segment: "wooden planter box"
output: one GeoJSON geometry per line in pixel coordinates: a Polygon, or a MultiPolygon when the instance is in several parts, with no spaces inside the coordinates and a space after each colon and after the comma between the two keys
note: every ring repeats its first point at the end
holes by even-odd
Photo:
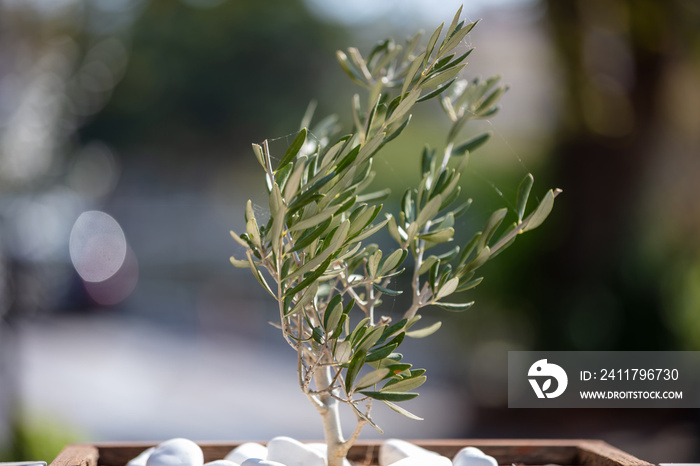
{"type": "MultiPolygon", "coordinates": [[[[554,464],[564,466],[652,466],[652,464],[638,459],[602,441],[594,440],[507,440],[462,439],[464,440],[434,440],[414,441],[413,443],[451,458],[463,447],[473,446],[496,458],[500,465],[545,465],[554,464]]],[[[140,442],[138,443],[105,443],[68,445],[49,466],[123,466],[130,460],[155,443],[140,442]]],[[[357,465],[376,465],[378,448],[382,441],[363,441],[356,444],[350,451],[348,458],[357,465]]],[[[239,443],[211,442],[198,443],[203,448],[205,462],[222,458],[239,443]]]]}

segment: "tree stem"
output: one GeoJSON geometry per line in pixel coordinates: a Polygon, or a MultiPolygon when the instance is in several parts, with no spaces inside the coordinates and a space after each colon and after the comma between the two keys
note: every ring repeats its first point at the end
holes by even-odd
{"type": "Polygon", "coordinates": [[[328,466],[341,466],[347,452],[348,447],[342,433],[342,428],[340,422],[339,409],[339,401],[332,396],[332,391],[333,377],[331,371],[331,367],[324,365],[318,365],[314,372],[314,377],[317,391],[320,392],[319,398],[321,402],[322,406],[317,406],[318,410],[322,417],[324,429],[324,434],[327,446],[327,450],[328,466]]]}

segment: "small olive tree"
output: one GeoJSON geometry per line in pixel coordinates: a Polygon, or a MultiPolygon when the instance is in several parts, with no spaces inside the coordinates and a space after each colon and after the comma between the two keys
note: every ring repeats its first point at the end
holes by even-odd
{"type": "Polygon", "coordinates": [[[245,260],[230,258],[235,267],[250,269],[263,288],[277,300],[281,334],[297,355],[299,386],[321,415],[328,449],[328,466],[338,466],[367,423],[378,429],[371,416],[372,402],[379,401],[408,418],[419,419],[396,403],[417,397],[415,390],[427,380],[423,369],[414,369],[396,351],[406,337],[425,337],[438,330],[440,323],[414,330],[422,308],[435,305],[454,312],[468,309],[474,302],[464,302],[462,293],[480,284],[479,268],[511,244],[519,234],[537,228],[549,214],[559,190],[549,190],[528,216],[525,211],[533,179],[529,173],[519,187],[511,224],[502,228],[509,209],[495,210],[481,230],[463,246],[452,246],[455,220],[469,208],[472,199],[460,203],[460,176],[472,152],[488,140],[488,133],[460,142],[460,134],[468,121],[493,117],[506,87],[499,85],[499,78],[467,81],[457,79],[472,49],[458,55],[454,51],[476,24],[460,21],[461,7],[443,34],[444,23],[437,28],[422,48],[420,32],[401,46],[389,38],[375,46],[364,58],[356,48],[336,52],[343,70],[366,91],[364,97],[355,94],[352,101],[353,128],[349,134],[337,138],[336,119],[327,118],[308,131],[312,111],[306,113],[299,133],[274,165],[267,141],[253,145],[253,151],[262,168],[269,197],[270,220],[260,223],[249,200],[245,212],[246,232],[231,235],[245,250],[245,260]],[[410,123],[413,106],[436,97],[451,122],[443,148],[425,148],[422,153],[420,185],[405,191],[398,214],[380,214],[388,190],[364,193],[373,178],[372,163],[383,147],[401,134],[410,123]],[[411,303],[397,322],[377,314],[384,295],[394,297],[401,292],[390,288],[391,279],[402,273],[405,261],[411,269],[411,303]],[[357,419],[357,428],[347,439],[340,430],[339,405],[350,407],[357,419]],[[399,247],[387,253],[366,241],[385,228],[399,247]]]}

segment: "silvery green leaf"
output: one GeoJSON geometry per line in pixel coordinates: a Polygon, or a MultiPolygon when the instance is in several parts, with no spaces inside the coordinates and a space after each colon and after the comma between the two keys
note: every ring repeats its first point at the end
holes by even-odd
{"type": "Polygon", "coordinates": [[[403,379],[401,380],[393,379],[388,382],[382,387],[381,391],[403,392],[415,389],[419,387],[424,384],[428,377],[424,376],[420,376],[403,379]]]}
{"type": "MultiPolygon", "coordinates": [[[[461,71],[464,68],[465,64],[459,64],[454,67],[438,73],[432,76],[421,83],[420,84],[420,89],[428,89],[436,87],[451,80],[454,80],[461,71]]],[[[441,92],[450,86],[446,86],[439,91],[441,92]]]]}
{"type": "Polygon", "coordinates": [[[468,281],[465,283],[459,286],[456,290],[457,292],[461,292],[466,291],[473,288],[477,286],[483,281],[483,277],[478,277],[478,278],[468,281]]]}
{"type": "Polygon", "coordinates": [[[467,243],[463,249],[459,259],[459,264],[464,264],[470,256],[472,251],[476,248],[476,246],[480,239],[482,234],[481,232],[477,232],[468,243],[467,243]]]}
{"type": "Polygon", "coordinates": [[[391,194],[391,189],[387,188],[382,190],[362,195],[357,197],[357,203],[370,202],[374,202],[385,199],[391,194]]]}
{"type": "Polygon", "coordinates": [[[264,160],[264,156],[262,147],[260,145],[256,144],[252,144],[253,151],[255,155],[256,158],[262,167],[266,169],[266,164],[264,160]]]}
{"type": "Polygon", "coordinates": [[[507,213],[507,208],[502,208],[492,213],[482,233],[482,235],[477,246],[477,249],[481,250],[489,241],[504,219],[507,213]]]}
{"type": "Polygon", "coordinates": [[[461,144],[452,150],[453,155],[459,155],[463,154],[467,152],[473,152],[488,141],[492,134],[491,132],[486,132],[471,139],[461,144]]]}
{"type": "Polygon", "coordinates": [[[376,283],[371,284],[376,290],[381,292],[390,296],[397,296],[403,293],[401,292],[403,291],[392,290],[382,286],[376,283]]]}
{"type": "Polygon", "coordinates": [[[426,47],[425,55],[424,60],[424,67],[428,62],[429,58],[433,51],[442,30],[444,26],[444,21],[433,33],[430,38],[426,47]]]}
{"type": "Polygon", "coordinates": [[[406,94],[409,86],[413,80],[418,70],[421,66],[423,62],[425,56],[425,52],[423,52],[414,59],[408,69],[406,75],[404,79],[404,83],[402,87],[401,94],[402,95],[406,94]]]}
{"type": "Polygon", "coordinates": [[[249,265],[249,266],[255,277],[263,287],[269,293],[276,298],[276,295],[274,294],[264,278],[261,273],[256,266],[253,260],[251,251],[247,249],[246,253],[249,265]]]}
{"type": "Polygon", "coordinates": [[[438,257],[434,255],[430,255],[427,259],[424,259],[420,266],[418,271],[418,275],[421,275],[427,272],[435,263],[439,261],[438,257]]]}
{"type": "Polygon", "coordinates": [[[534,229],[541,225],[550,213],[553,207],[554,199],[561,191],[559,190],[554,191],[550,189],[546,194],[544,198],[540,203],[535,211],[529,218],[523,230],[524,231],[529,231],[534,229]]]}
{"type": "Polygon", "coordinates": [[[328,219],[336,213],[341,207],[340,205],[336,205],[323,210],[319,213],[309,218],[304,219],[296,223],[290,227],[290,231],[294,231],[305,230],[312,228],[322,223],[328,219]]]}
{"type": "Polygon", "coordinates": [[[416,225],[417,223],[419,229],[423,227],[427,222],[437,215],[439,211],[442,200],[442,195],[437,195],[427,203],[420,212],[416,220],[416,225]]]}
{"type": "Polygon", "coordinates": [[[393,123],[399,120],[404,117],[415,104],[421,93],[421,89],[414,89],[408,93],[398,105],[394,111],[387,119],[387,123],[393,123]]]}
{"type": "Polygon", "coordinates": [[[378,149],[381,145],[384,140],[385,133],[381,133],[375,135],[361,147],[356,160],[353,162],[356,164],[363,162],[372,156],[378,149]]]}
{"type": "Polygon", "coordinates": [[[385,400],[381,400],[382,402],[394,411],[410,419],[417,420],[424,420],[424,419],[389,401],[385,400]]]}
{"type": "Polygon", "coordinates": [[[449,262],[454,259],[458,255],[460,251],[460,247],[459,246],[455,246],[455,247],[449,250],[442,254],[438,255],[438,259],[442,262],[444,263],[449,262]]]}
{"type": "Polygon", "coordinates": [[[466,273],[476,269],[484,264],[490,257],[490,250],[489,246],[486,246],[478,252],[476,256],[466,267],[466,273]]]}
{"type": "Polygon", "coordinates": [[[376,277],[379,264],[382,257],[382,251],[378,250],[376,253],[369,257],[367,263],[367,267],[368,273],[370,277],[376,277]]]}
{"type": "Polygon", "coordinates": [[[523,219],[524,214],[526,207],[527,201],[532,187],[534,182],[534,178],[532,174],[528,173],[519,185],[517,198],[516,203],[517,207],[516,211],[518,216],[519,221],[523,219]]]}
{"type": "Polygon", "coordinates": [[[336,53],[337,58],[343,70],[352,80],[358,84],[365,86],[367,84],[364,78],[349,61],[347,55],[343,52],[339,50],[336,53]]]}
{"type": "Polygon", "coordinates": [[[357,390],[369,387],[376,384],[385,378],[389,373],[389,369],[385,368],[381,368],[368,373],[359,379],[355,385],[354,390],[357,390]]]}
{"type": "Polygon", "coordinates": [[[508,89],[507,85],[496,89],[490,94],[486,98],[479,106],[476,113],[482,117],[487,117],[491,115],[489,112],[491,112],[498,101],[502,96],[508,89]]]}
{"type": "Polygon", "coordinates": [[[406,336],[413,338],[423,338],[431,335],[437,331],[442,325],[440,320],[429,326],[421,329],[406,332],[406,336]]]}
{"type": "Polygon", "coordinates": [[[369,353],[366,358],[366,362],[373,362],[381,360],[388,356],[399,346],[395,343],[390,343],[375,350],[369,353]]]}
{"type": "Polygon", "coordinates": [[[293,160],[297,155],[299,151],[305,143],[307,135],[307,128],[302,128],[288,148],[278,165],[277,170],[281,169],[293,160]]]}
{"type": "Polygon", "coordinates": [[[366,355],[366,351],[362,350],[357,350],[354,355],[350,362],[346,372],[345,381],[345,388],[347,393],[351,392],[354,381],[360,370],[364,364],[366,355]]]}
{"type": "Polygon", "coordinates": [[[328,304],[324,313],[323,319],[324,329],[330,331],[334,330],[337,326],[343,313],[342,299],[342,295],[337,294],[330,300],[328,304]]]}
{"type": "Polygon", "coordinates": [[[390,401],[395,402],[406,401],[414,398],[418,396],[418,393],[404,393],[376,391],[361,391],[360,393],[371,398],[384,401],[390,401]]]}
{"type": "Polygon", "coordinates": [[[230,261],[234,267],[241,269],[244,269],[249,268],[249,264],[247,260],[238,260],[231,256],[230,261]]]}
{"type": "Polygon", "coordinates": [[[379,276],[383,276],[389,272],[397,268],[403,262],[407,255],[408,251],[404,249],[398,249],[390,254],[383,262],[379,271],[379,276]]]}
{"type": "Polygon", "coordinates": [[[348,341],[354,346],[356,342],[360,337],[357,336],[366,331],[366,325],[369,321],[369,317],[363,319],[355,326],[354,330],[350,333],[346,339],[348,341]]]}
{"type": "MultiPolygon", "coordinates": [[[[462,12],[463,6],[461,4],[453,18],[451,23],[446,32],[445,37],[445,41],[448,40],[455,31],[457,27],[460,23],[460,17],[462,12]]],[[[443,44],[444,46],[444,42],[443,40],[443,44]]]]}
{"type": "Polygon", "coordinates": [[[337,344],[335,349],[334,356],[335,360],[340,364],[343,364],[347,362],[351,359],[352,351],[352,347],[349,341],[342,341],[337,344]]]}
{"type": "Polygon", "coordinates": [[[448,53],[458,45],[474,27],[478,21],[469,24],[454,32],[445,45],[440,49],[439,54],[443,55],[448,53]]]}
{"type": "Polygon", "coordinates": [[[273,250],[275,254],[279,254],[283,231],[285,226],[284,222],[286,213],[286,207],[283,201],[278,185],[275,183],[272,191],[270,195],[270,209],[273,220],[270,232],[270,237],[273,250]]]}
{"type": "Polygon", "coordinates": [[[399,136],[409,123],[411,121],[412,115],[409,114],[408,116],[398,128],[385,137],[384,141],[382,142],[382,146],[386,144],[394,139],[399,136]]]}
{"type": "Polygon", "coordinates": [[[254,246],[259,249],[262,249],[262,244],[258,225],[254,216],[249,218],[246,224],[246,232],[248,237],[251,241],[254,246]]]}
{"type": "Polygon", "coordinates": [[[330,256],[300,283],[294,287],[285,291],[285,296],[292,296],[300,291],[316,280],[326,271],[334,257],[330,256]]]}
{"type": "Polygon", "coordinates": [[[300,311],[308,304],[312,302],[318,291],[319,286],[319,282],[313,282],[302,294],[302,295],[297,302],[285,315],[285,317],[294,315],[300,311]]]}
{"type": "Polygon", "coordinates": [[[360,342],[358,346],[358,350],[362,350],[367,351],[377,343],[386,327],[386,325],[381,325],[373,328],[368,331],[368,332],[360,342]]]}
{"type": "Polygon", "coordinates": [[[456,312],[461,312],[466,310],[470,308],[474,303],[473,301],[468,303],[452,303],[436,302],[433,304],[437,305],[446,310],[456,312]]]}
{"type": "Polygon", "coordinates": [[[455,79],[453,79],[448,82],[442,86],[435,89],[427,94],[420,97],[417,101],[417,103],[426,101],[439,95],[451,86],[455,81],[455,79]]]}
{"type": "Polygon", "coordinates": [[[230,233],[232,237],[237,243],[246,248],[250,247],[249,246],[247,242],[243,240],[240,236],[233,231],[231,229],[230,233]]]}
{"type": "Polygon", "coordinates": [[[446,242],[451,241],[454,234],[454,228],[447,228],[441,230],[418,235],[418,238],[434,244],[440,244],[446,242]]]}
{"type": "Polygon", "coordinates": [[[378,224],[362,232],[358,235],[350,239],[352,243],[355,243],[361,241],[364,239],[373,235],[384,227],[387,223],[389,219],[385,219],[378,224]]]}
{"type": "Polygon", "coordinates": [[[459,283],[459,278],[455,277],[448,280],[439,290],[436,296],[436,299],[439,300],[454,293],[459,283]]]}
{"type": "Polygon", "coordinates": [[[317,238],[323,234],[328,228],[331,224],[333,218],[331,217],[317,227],[313,229],[308,229],[302,233],[300,237],[294,241],[293,246],[290,252],[294,252],[300,250],[304,248],[310,244],[317,238]]]}
{"type": "Polygon", "coordinates": [[[296,160],[298,161],[294,164],[294,168],[288,179],[284,189],[284,199],[290,201],[298,192],[300,183],[306,167],[307,160],[308,160],[306,156],[301,156],[296,160]]]}
{"type": "Polygon", "coordinates": [[[398,243],[402,244],[405,239],[402,236],[399,230],[398,226],[394,217],[387,213],[388,224],[387,222],[387,228],[391,237],[398,243]]]}

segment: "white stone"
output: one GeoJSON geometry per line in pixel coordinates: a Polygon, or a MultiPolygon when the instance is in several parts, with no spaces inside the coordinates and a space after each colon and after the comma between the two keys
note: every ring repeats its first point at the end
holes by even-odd
{"type": "Polygon", "coordinates": [[[498,466],[496,459],[491,456],[485,454],[477,448],[473,447],[466,447],[458,452],[453,459],[454,466],[498,466]]]}
{"type": "MultiPolygon", "coordinates": [[[[399,439],[388,439],[380,445],[379,454],[379,466],[386,466],[392,465],[406,458],[427,458],[436,461],[443,461],[436,458],[444,458],[436,453],[413,444],[399,439]]],[[[434,463],[437,465],[443,463],[434,463]]]]}
{"type": "Polygon", "coordinates": [[[156,447],[152,447],[147,449],[134,458],[129,461],[126,466],[146,466],[147,461],[149,457],[155,448],[156,447]]]}
{"type": "Polygon", "coordinates": [[[257,458],[249,458],[244,461],[240,466],[287,466],[283,464],[275,461],[265,460],[257,458]]]}
{"type": "Polygon", "coordinates": [[[449,458],[438,455],[432,456],[425,455],[427,456],[415,456],[407,457],[392,464],[392,466],[452,466],[452,463],[449,458]]]}
{"type": "MultiPolygon", "coordinates": [[[[307,448],[311,449],[320,453],[323,457],[327,459],[327,444],[323,443],[307,443],[309,444],[305,444],[307,448]]],[[[343,462],[343,466],[352,466],[350,462],[346,459],[344,459],[343,462]]]]}
{"type": "Polygon", "coordinates": [[[326,459],[324,455],[296,440],[288,437],[275,437],[269,441],[267,445],[268,453],[267,460],[275,461],[283,464],[287,466],[326,466],[326,459]]]}
{"type": "Polygon", "coordinates": [[[215,460],[204,464],[204,466],[240,466],[240,463],[234,461],[223,459],[219,459],[221,460],[215,460]]]}
{"type": "Polygon", "coordinates": [[[258,443],[252,442],[247,442],[240,445],[227,454],[224,458],[225,460],[229,460],[239,464],[243,463],[246,459],[253,458],[259,458],[266,459],[268,453],[266,447],[258,443]]]}
{"type": "Polygon", "coordinates": [[[160,444],[155,448],[147,459],[146,466],[203,466],[203,454],[201,448],[195,443],[189,440],[181,438],[175,438],[166,441],[160,444]]]}

